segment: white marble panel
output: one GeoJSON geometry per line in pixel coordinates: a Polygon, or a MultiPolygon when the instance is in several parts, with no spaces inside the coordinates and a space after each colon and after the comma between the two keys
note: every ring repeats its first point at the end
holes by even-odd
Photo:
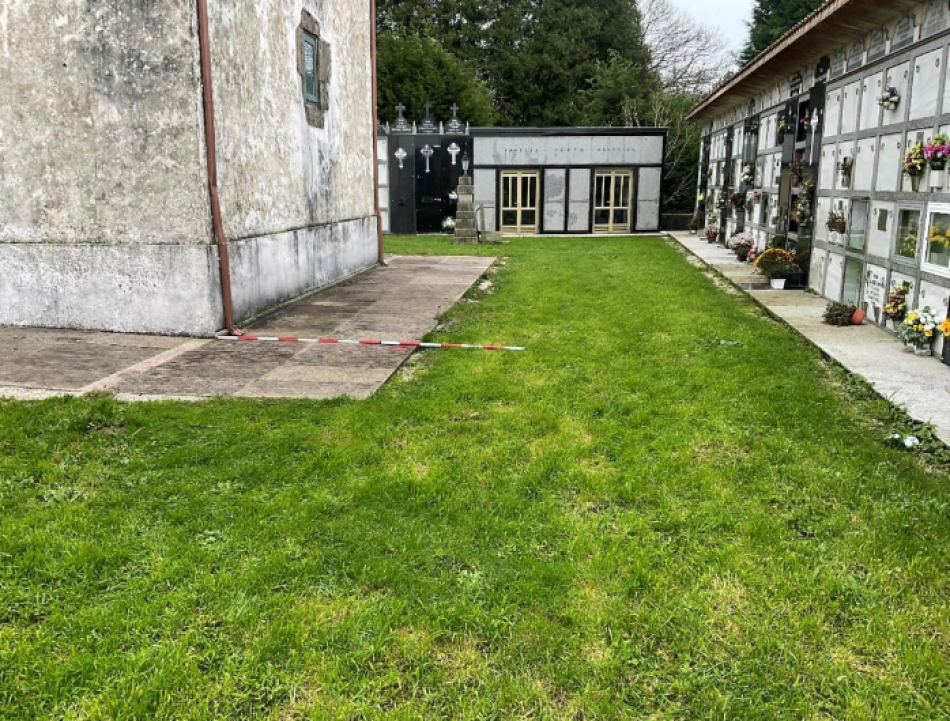
{"type": "Polygon", "coordinates": [[[591,169],[570,169],[570,196],[568,226],[570,232],[588,232],[590,227],[591,177],[591,169]]]}
{"type": "Polygon", "coordinates": [[[832,300],[838,300],[841,298],[843,283],[845,256],[834,252],[830,252],[827,264],[826,275],[824,290],[824,296],[832,300]]]}
{"type": "Polygon", "coordinates": [[[854,133],[857,126],[857,117],[860,99],[861,83],[859,80],[846,86],[842,93],[841,134],[854,133]]]}
{"type": "Polygon", "coordinates": [[[869,319],[875,323],[881,325],[884,319],[882,307],[886,304],[888,292],[886,268],[868,263],[865,268],[865,277],[861,305],[867,314],[869,319]]]}
{"type": "Polygon", "coordinates": [[[841,105],[843,90],[839,88],[828,92],[826,100],[825,123],[824,137],[829,138],[833,137],[839,134],[841,115],[841,105]]]}
{"type": "Polygon", "coordinates": [[[877,138],[869,138],[858,141],[852,178],[852,189],[858,191],[872,191],[874,182],[874,164],[877,146],[877,138]]]}
{"type": "MultiPolygon", "coordinates": [[[[474,198],[476,209],[483,204],[486,229],[494,230],[496,226],[496,209],[497,189],[495,184],[496,174],[493,169],[480,169],[476,168],[473,172],[474,198]]],[[[478,215],[479,223],[482,215],[478,215]]]]}
{"type": "Polygon", "coordinates": [[[881,111],[881,107],[876,100],[883,92],[884,73],[880,72],[865,79],[862,85],[862,95],[860,127],[861,131],[878,127],[881,111]]]}
{"type": "Polygon", "coordinates": [[[643,168],[639,170],[639,186],[637,194],[638,199],[642,201],[659,201],[661,196],[662,168],[643,168]]]}
{"type": "Polygon", "coordinates": [[[880,137],[877,177],[875,187],[877,191],[895,192],[898,188],[898,184],[902,173],[903,143],[902,134],[895,134],[880,137]]]}
{"type": "Polygon", "coordinates": [[[910,63],[906,62],[888,69],[886,76],[886,87],[896,87],[902,100],[894,111],[884,110],[882,123],[884,126],[902,122],[906,116],[908,104],[908,93],[910,85],[910,63]]]}
{"type": "Polygon", "coordinates": [[[656,231],[659,227],[659,211],[660,205],[659,201],[642,201],[637,203],[637,218],[636,229],[642,231],[656,231]]]}
{"type": "Polygon", "coordinates": [[[817,199],[815,218],[815,230],[814,228],[815,237],[820,240],[827,240],[829,233],[826,224],[829,216],[831,205],[831,198],[823,197],[817,199]]]}
{"type": "Polygon", "coordinates": [[[543,229],[548,232],[563,232],[565,228],[566,212],[566,185],[567,171],[563,169],[550,169],[545,171],[544,184],[543,229]]]}
{"type": "Polygon", "coordinates": [[[889,258],[893,232],[896,224],[895,213],[896,208],[894,203],[875,201],[871,204],[868,239],[868,254],[884,258],[889,258]]]}
{"type": "Polygon", "coordinates": [[[943,50],[938,49],[915,58],[913,65],[913,74],[912,97],[910,107],[910,120],[929,117],[936,114],[940,80],[943,71],[941,67],[943,50]]]}
{"type": "Polygon", "coordinates": [[[834,186],[837,162],[837,146],[834,144],[827,144],[822,147],[820,166],[818,189],[823,190],[832,190],[834,186]]]}
{"type": "Polygon", "coordinates": [[[809,287],[820,295],[824,295],[824,287],[828,255],[827,251],[823,249],[815,249],[812,256],[809,278],[809,287]]]}

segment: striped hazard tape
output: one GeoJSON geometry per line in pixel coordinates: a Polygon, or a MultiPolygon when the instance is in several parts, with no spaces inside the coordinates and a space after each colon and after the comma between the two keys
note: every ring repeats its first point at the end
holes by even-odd
{"type": "Polygon", "coordinates": [[[380,346],[407,348],[438,349],[460,349],[498,351],[526,351],[525,347],[493,345],[455,344],[445,343],[429,343],[413,341],[357,340],[336,339],[326,338],[312,339],[293,337],[283,337],[251,336],[246,335],[242,336],[217,336],[217,340],[242,342],[318,344],[380,346]]]}

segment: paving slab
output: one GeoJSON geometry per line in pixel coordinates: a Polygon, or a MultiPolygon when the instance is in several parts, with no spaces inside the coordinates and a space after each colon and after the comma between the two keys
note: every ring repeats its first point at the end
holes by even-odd
{"type": "MultiPolygon", "coordinates": [[[[771,312],[785,321],[845,368],[869,381],[881,395],[904,407],[913,419],[933,424],[942,440],[950,445],[950,368],[938,359],[919,357],[906,351],[895,336],[872,324],[842,328],[824,325],[822,317],[828,301],[801,290],[746,289],[747,293],[771,312]]],[[[692,254],[727,277],[735,264],[735,255],[687,234],[676,233],[671,236],[692,254]]]]}
{"type": "MultiPolygon", "coordinates": [[[[392,347],[250,343],[78,331],[0,327],[0,397],[28,399],[100,391],[112,392],[122,399],[198,399],[216,396],[323,399],[347,396],[360,399],[370,397],[411,356],[411,349],[392,347]]],[[[494,258],[464,257],[395,256],[388,259],[389,266],[376,268],[330,288],[300,298],[250,324],[245,330],[253,335],[394,340],[418,340],[436,327],[440,316],[460,299],[493,264],[494,258]]]]}

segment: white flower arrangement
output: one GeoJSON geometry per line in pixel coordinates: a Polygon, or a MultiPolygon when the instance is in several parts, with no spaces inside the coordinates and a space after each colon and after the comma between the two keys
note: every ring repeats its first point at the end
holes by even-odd
{"type": "Polygon", "coordinates": [[[898,89],[892,86],[887,88],[885,92],[878,98],[878,104],[886,110],[891,111],[895,111],[899,106],[901,98],[898,89]]]}
{"type": "Polygon", "coordinates": [[[450,216],[448,216],[443,219],[442,224],[442,229],[446,231],[453,231],[456,227],[456,219],[450,216]]]}
{"type": "Polygon", "coordinates": [[[908,314],[898,329],[899,338],[904,344],[920,350],[931,346],[937,336],[939,322],[929,306],[908,314]]]}
{"type": "Polygon", "coordinates": [[[459,199],[459,195],[457,191],[451,191],[448,195],[449,200],[453,201],[457,201],[459,199]]]}
{"type": "Polygon", "coordinates": [[[753,165],[749,164],[744,167],[742,179],[745,184],[750,185],[754,184],[755,180],[755,169],[753,165]]]}

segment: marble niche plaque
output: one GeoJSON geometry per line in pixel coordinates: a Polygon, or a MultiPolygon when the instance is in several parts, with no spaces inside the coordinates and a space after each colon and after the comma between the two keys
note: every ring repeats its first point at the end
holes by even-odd
{"type": "Polygon", "coordinates": [[[848,57],[847,68],[849,72],[856,70],[863,66],[864,62],[864,41],[860,38],[856,40],[852,46],[848,57]]]}
{"type": "Polygon", "coordinates": [[[845,72],[846,68],[846,57],[843,50],[839,50],[834,53],[832,61],[830,75],[832,79],[842,76],[845,72]]]}
{"type": "Polygon", "coordinates": [[[887,285],[886,270],[869,265],[867,269],[864,296],[864,301],[866,306],[865,310],[871,314],[875,323],[880,324],[882,319],[881,315],[883,307],[886,303],[887,299],[887,285]]]}
{"type": "Polygon", "coordinates": [[[892,52],[896,51],[913,43],[915,38],[915,17],[907,11],[901,18],[896,27],[894,36],[891,47],[892,52]]]}
{"type": "Polygon", "coordinates": [[[948,28],[948,0],[932,0],[926,7],[924,20],[921,31],[921,39],[926,38],[936,34],[948,28]]]}
{"type": "Polygon", "coordinates": [[[888,37],[886,28],[883,27],[873,33],[868,51],[867,61],[870,63],[886,55],[887,49],[887,41],[888,37]]]}

